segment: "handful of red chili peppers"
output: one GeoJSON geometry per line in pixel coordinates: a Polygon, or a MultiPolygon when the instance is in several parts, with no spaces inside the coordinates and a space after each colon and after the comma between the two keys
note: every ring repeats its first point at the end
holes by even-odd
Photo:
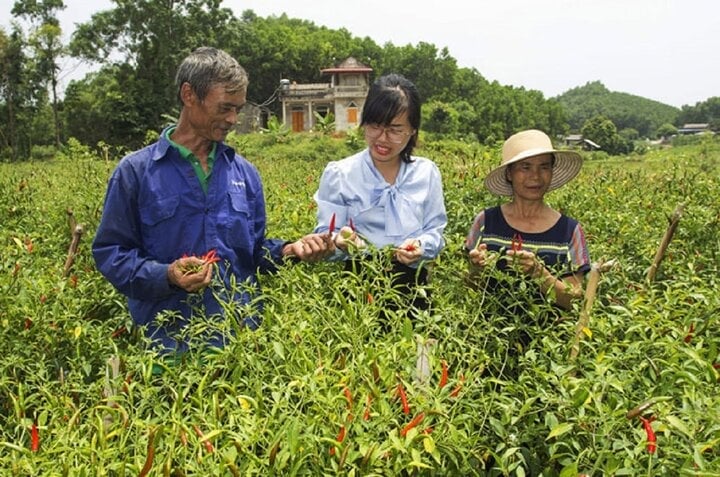
{"type": "MultiPolygon", "coordinates": [[[[221,259],[217,254],[215,249],[212,249],[205,254],[200,256],[193,255],[199,259],[203,262],[199,264],[184,264],[181,269],[183,275],[187,275],[201,272],[204,267],[209,264],[213,264],[219,262],[221,259]]],[[[185,254],[181,258],[186,258],[191,257],[185,254]]]]}

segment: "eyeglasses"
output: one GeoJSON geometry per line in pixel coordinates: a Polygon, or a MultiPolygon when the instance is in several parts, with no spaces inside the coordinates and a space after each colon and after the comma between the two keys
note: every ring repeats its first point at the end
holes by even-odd
{"type": "Polygon", "coordinates": [[[376,139],[385,133],[388,142],[398,144],[402,143],[407,137],[412,135],[415,132],[406,132],[402,127],[388,126],[383,126],[376,124],[368,124],[364,126],[366,136],[371,139],[376,139]]]}

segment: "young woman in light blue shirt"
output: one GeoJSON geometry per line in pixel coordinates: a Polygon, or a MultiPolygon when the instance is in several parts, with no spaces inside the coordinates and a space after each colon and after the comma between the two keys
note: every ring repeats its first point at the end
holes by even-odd
{"type": "MultiPolygon", "coordinates": [[[[417,141],[421,118],[419,93],[413,83],[398,74],[390,74],[377,79],[370,88],[363,110],[361,122],[367,145],[366,149],[348,158],[328,163],[321,177],[319,188],[314,197],[318,207],[318,222],[315,233],[327,233],[334,213],[337,233],[333,236],[337,249],[333,259],[346,259],[346,269],[351,270],[361,262],[352,263],[347,248],[371,246],[376,248],[393,247],[393,264],[394,284],[407,290],[427,283],[427,263],[439,255],[445,243],[443,234],[447,221],[440,173],[436,164],[426,158],[411,156],[417,141]]],[[[428,308],[427,300],[417,299],[413,304],[419,308],[428,308]]]]}

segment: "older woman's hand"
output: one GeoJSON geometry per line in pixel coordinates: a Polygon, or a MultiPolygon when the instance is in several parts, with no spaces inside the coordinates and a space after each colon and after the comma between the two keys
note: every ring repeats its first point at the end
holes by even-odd
{"type": "Polygon", "coordinates": [[[542,262],[537,257],[533,252],[526,250],[507,250],[507,256],[512,258],[512,263],[525,274],[533,278],[538,278],[543,274],[544,266],[542,262]]]}
{"type": "Polygon", "coordinates": [[[491,264],[491,262],[494,262],[493,257],[487,250],[487,244],[481,243],[476,247],[468,252],[468,258],[470,263],[476,267],[484,268],[491,264]]]}

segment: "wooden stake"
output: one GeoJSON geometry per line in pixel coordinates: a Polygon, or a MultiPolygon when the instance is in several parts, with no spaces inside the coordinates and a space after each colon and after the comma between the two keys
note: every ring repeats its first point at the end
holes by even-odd
{"type": "Polygon", "coordinates": [[[68,207],[66,210],[67,218],[68,218],[69,232],[72,236],[72,234],[77,224],[74,214],[72,209],[68,207]]]}
{"type": "Polygon", "coordinates": [[[65,262],[64,267],[63,277],[67,277],[70,270],[73,264],[79,247],[80,241],[82,235],[84,230],[82,225],[75,225],[75,226],[72,232],[72,238],[71,243],[69,247],[67,257],[65,262]]]}
{"type": "Polygon", "coordinates": [[[648,283],[654,281],[657,270],[664,257],[666,251],[679,223],[685,204],[681,204],[677,206],[669,220],[670,222],[658,249],[654,258],[653,262],[648,271],[647,276],[648,283]]]}
{"type": "Polygon", "coordinates": [[[616,260],[608,260],[610,261],[599,263],[593,263],[589,274],[588,283],[585,292],[584,302],[577,325],[576,325],[574,338],[570,354],[570,360],[573,361],[578,357],[580,342],[582,335],[588,327],[590,319],[590,312],[595,299],[601,273],[608,271],[615,265],[616,260]]]}

